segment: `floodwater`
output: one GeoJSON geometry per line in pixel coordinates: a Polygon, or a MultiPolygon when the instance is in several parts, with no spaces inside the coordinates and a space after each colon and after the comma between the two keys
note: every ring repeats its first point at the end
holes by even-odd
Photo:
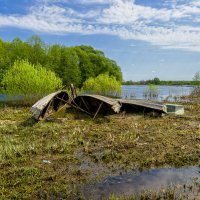
{"type": "MultiPolygon", "coordinates": [[[[156,86],[156,91],[157,95],[155,100],[161,101],[164,100],[169,100],[174,98],[175,99],[182,96],[186,96],[190,94],[192,91],[193,87],[191,86],[156,86]]],[[[147,90],[148,90],[148,86],[144,85],[132,85],[128,86],[124,85],[122,87],[122,98],[131,99],[146,99],[145,95],[144,95],[147,90]]]]}
{"type": "Polygon", "coordinates": [[[21,100],[22,98],[23,97],[19,95],[17,96],[9,96],[2,94],[0,94],[0,102],[13,101],[21,100]]]}
{"type": "MultiPolygon", "coordinates": [[[[144,191],[151,191],[158,192],[171,186],[172,187],[182,186],[182,189],[186,188],[186,185],[193,185],[197,187],[193,187],[193,197],[197,197],[196,199],[200,198],[200,167],[190,167],[188,168],[162,168],[146,170],[141,172],[137,171],[133,173],[129,173],[121,175],[115,176],[110,176],[106,178],[100,182],[92,185],[86,186],[84,189],[84,195],[85,199],[102,199],[107,198],[113,194],[117,196],[121,196],[123,195],[128,196],[135,195],[139,194],[144,191]],[[197,182],[194,184],[194,180],[197,182]]],[[[182,193],[187,191],[178,191],[182,193]]]]}
{"type": "MultiPolygon", "coordinates": [[[[144,95],[147,90],[148,92],[148,86],[144,85],[135,85],[127,86],[123,85],[122,88],[122,93],[121,97],[125,99],[143,99],[160,101],[165,100],[174,100],[182,96],[186,96],[190,94],[193,88],[192,86],[156,86],[156,97],[153,99],[150,98],[150,99],[144,95]]],[[[2,94],[0,94],[0,102],[4,101],[13,100],[18,100],[22,98],[20,95],[12,97],[12,98],[2,94]]]]}

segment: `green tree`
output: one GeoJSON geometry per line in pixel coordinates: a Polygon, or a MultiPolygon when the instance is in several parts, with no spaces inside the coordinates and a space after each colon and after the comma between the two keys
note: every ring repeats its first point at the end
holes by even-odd
{"type": "Polygon", "coordinates": [[[62,49],[63,47],[57,44],[50,46],[48,50],[47,57],[47,61],[45,65],[45,67],[53,71],[57,74],[59,74],[60,69],[58,69],[62,66],[61,65],[62,49]]]}
{"type": "Polygon", "coordinates": [[[92,93],[100,94],[105,95],[117,96],[121,91],[121,83],[119,81],[118,82],[114,76],[110,77],[109,75],[105,74],[101,74],[94,78],[90,78],[83,83],[83,87],[82,89],[87,92],[92,93]]]}
{"type": "Polygon", "coordinates": [[[81,72],[79,66],[79,59],[77,53],[76,55],[76,51],[71,48],[64,47],[63,49],[62,47],[61,60],[61,64],[59,68],[59,71],[57,72],[60,78],[62,78],[64,84],[67,85],[71,84],[72,83],[77,86],[79,87],[81,84],[81,72]]]}
{"type": "Polygon", "coordinates": [[[194,85],[195,85],[193,89],[191,94],[194,96],[195,96],[199,97],[200,93],[200,71],[196,72],[193,78],[194,85]]]}
{"type": "Polygon", "coordinates": [[[89,77],[95,77],[94,68],[93,64],[90,59],[89,54],[89,53],[85,51],[80,47],[78,46],[79,47],[74,47],[74,49],[76,52],[78,56],[79,61],[77,62],[79,62],[79,66],[81,73],[81,83],[85,82],[89,77]]]}
{"type": "Polygon", "coordinates": [[[62,82],[60,78],[56,77],[55,73],[52,72],[44,68],[40,65],[34,65],[30,64],[27,60],[17,60],[14,64],[6,73],[3,78],[2,83],[4,90],[3,89],[4,94],[15,96],[20,96],[19,95],[23,97],[23,99],[27,100],[32,103],[31,99],[32,100],[35,101],[35,99],[39,98],[47,94],[62,88],[62,82]]]}
{"type": "Polygon", "coordinates": [[[40,64],[47,69],[52,71],[56,73],[63,81],[64,85],[68,85],[73,82],[77,87],[82,87],[83,82],[85,82],[88,78],[93,77],[106,73],[110,76],[115,76],[117,81],[122,81],[122,74],[120,68],[115,61],[111,60],[105,56],[103,52],[94,48],[90,46],[80,45],[82,46],[68,47],[59,44],[51,45],[47,45],[43,42],[41,38],[36,35],[34,35],[28,39],[26,43],[19,38],[15,38],[12,42],[5,42],[0,39],[0,82],[1,82],[3,75],[14,63],[16,60],[23,59],[27,59],[30,63],[35,65],[40,64]]]}
{"type": "Polygon", "coordinates": [[[20,59],[28,59],[29,57],[29,53],[30,49],[29,45],[18,38],[15,38],[10,44],[9,50],[10,60],[12,64],[13,64],[15,60],[20,59]]]}
{"type": "Polygon", "coordinates": [[[160,80],[158,77],[155,77],[153,80],[153,84],[158,85],[159,85],[161,81],[160,80]]]}
{"type": "Polygon", "coordinates": [[[8,52],[9,48],[9,43],[5,42],[0,39],[0,83],[1,81],[3,77],[3,76],[9,67],[10,65],[10,60],[8,52]]]}
{"type": "Polygon", "coordinates": [[[195,85],[200,85],[200,71],[196,72],[193,78],[193,80],[195,83],[195,85]]]}
{"type": "Polygon", "coordinates": [[[28,60],[33,64],[37,64],[39,63],[44,66],[46,62],[46,58],[47,46],[42,40],[39,36],[35,35],[34,35],[28,39],[27,44],[31,47],[29,51],[29,56],[28,60]]]}

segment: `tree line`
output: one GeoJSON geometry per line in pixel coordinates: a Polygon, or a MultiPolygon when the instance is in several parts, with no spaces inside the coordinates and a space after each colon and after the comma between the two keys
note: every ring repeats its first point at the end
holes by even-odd
{"type": "Polygon", "coordinates": [[[196,72],[193,78],[194,79],[190,81],[184,80],[176,80],[178,81],[172,80],[161,80],[157,77],[153,78],[155,79],[149,80],[133,81],[131,80],[127,81],[123,81],[122,84],[125,85],[151,85],[149,84],[158,85],[200,85],[200,72],[196,72]]]}
{"type": "Polygon", "coordinates": [[[4,75],[8,70],[13,65],[16,60],[26,60],[32,64],[37,65],[39,64],[43,67],[54,72],[57,76],[61,78],[63,85],[68,85],[72,83],[78,87],[82,87],[84,82],[91,77],[96,77],[101,74],[106,74],[109,76],[115,77],[117,81],[122,82],[122,73],[120,68],[116,62],[106,57],[102,51],[94,49],[93,47],[83,45],[70,47],[58,44],[48,45],[42,41],[39,36],[34,35],[26,41],[22,41],[19,37],[10,42],[0,39],[0,83],[4,75]]]}

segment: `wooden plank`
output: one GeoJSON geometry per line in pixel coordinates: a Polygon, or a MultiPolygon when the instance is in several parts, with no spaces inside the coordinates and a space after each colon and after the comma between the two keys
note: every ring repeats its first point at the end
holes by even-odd
{"type": "Polygon", "coordinates": [[[147,101],[139,100],[130,100],[122,99],[118,99],[118,101],[123,105],[121,106],[125,105],[129,105],[143,107],[145,110],[145,108],[152,109],[152,111],[157,111],[165,113],[167,113],[167,109],[165,105],[161,103],[156,103],[147,101]]]}
{"type": "Polygon", "coordinates": [[[93,118],[94,120],[97,115],[103,104],[103,103],[102,101],[94,116],[93,118]]]}

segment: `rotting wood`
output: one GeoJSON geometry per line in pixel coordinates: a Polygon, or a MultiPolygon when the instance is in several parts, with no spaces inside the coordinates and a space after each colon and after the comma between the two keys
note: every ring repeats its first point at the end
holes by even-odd
{"type": "Polygon", "coordinates": [[[90,110],[87,104],[81,96],[81,99],[88,111],[90,110]]]}
{"type": "Polygon", "coordinates": [[[74,107],[74,108],[79,110],[89,115],[93,115],[92,114],[83,109],[79,106],[72,100],[71,103],[68,104],[73,107],[74,107]]]}
{"type": "Polygon", "coordinates": [[[98,109],[99,105],[103,102],[104,104],[100,105],[102,106],[101,113],[102,111],[103,115],[115,113],[119,113],[120,111],[121,105],[117,100],[110,98],[98,95],[78,95],[72,102],[72,104],[77,105],[84,110],[89,110],[89,112],[90,114],[95,115],[95,114],[98,109]],[[88,108],[89,105],[89,109],[88,108]]]}
{"type": "Polygon", "coordinates": [[[144,114],[149,112],[158,113],[166,113],[167,111],[166,107],[164,104],[152,102],[145,101],[139,100],[135,100],[117,99],[113,99],[111,98],[98,95],[80,95],[75,98],[73,102],[81,108],[86,111],[86,110],[90,112],[91,114],[95,114],[99,106],[99,102],[104,102],[104,105],[101,112],[103,112],[103,110],[107,110],[108,112],[106,113],[111,113],[111,112],[115,113],[124,112],[140,112],[144,114]],[[90,110],[88,107],[89,104],[90,110]]]}
{"type": "Polygon", "coordinates": [[[138,111],[136,110],[143,112],[143,113],[146,112],[154,112],[163,113],[167,113],[167,110],[166,105],[162,104],[163,103],[152,102],[140,100],[130,100],[122,99],[118,99],[118,100],[122,105],[122,106],[121,110],[131,112],[138,111]]]}
{"type": "Polygon", "coordinates": [[[101,102],[101,105],[100,103],[99,107],[96,112],[93,118],[94,120],[97,115],[103,104],[103,102],[101,102]]]}
{"type": "Polygon", "coordinates": [[[38,120],[39,120],[43,119],[47,117],[49,112],[52,113],[57,111],[67,103],[69,99],[69,95],[68,94],[66,91],[57,91],[59,92],[52,93],[44,97],[35,103],[30,109],[32,113],[34,118],[38,120]]]}
{"type": "Polygon", "coordinates": [[[45,118],[53,112],[58,111],[64,107],[64,105],[68,104],[73,107],[95,118],[100,111],[104,115],[117,113],[122,112],[140,112],[144,114],[144,112],[153,112],[161,114],[162,113],[167,113],[166,105],[159,103],[152,102],[140,100],[115,99],[103,96],[97,95],[80,95],[73,99],[64,91],[60,91],[48,95],[37,102],[32,106],[31,110],[34,118],[39,120],[45,118]]]}

